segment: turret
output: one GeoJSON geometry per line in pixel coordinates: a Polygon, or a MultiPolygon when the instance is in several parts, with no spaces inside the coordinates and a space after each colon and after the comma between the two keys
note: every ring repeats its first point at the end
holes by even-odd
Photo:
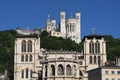
{"type": "Polygon", "coordinates": [[[66,12],[62,11],[60,13],[60,31],[63,37],[65,38],[66,36],[66,30],[65,21],[66,17],[65,19],[65,13],[66,12]]]}

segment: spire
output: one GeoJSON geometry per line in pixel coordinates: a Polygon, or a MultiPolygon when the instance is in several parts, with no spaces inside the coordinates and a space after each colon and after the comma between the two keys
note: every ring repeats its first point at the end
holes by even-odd
{"type": "Polygon", "coordinates": [[[50,21],[50,15],[48,13],[48,15],[47,18],[48,16],[47,21],[50,21]]]}

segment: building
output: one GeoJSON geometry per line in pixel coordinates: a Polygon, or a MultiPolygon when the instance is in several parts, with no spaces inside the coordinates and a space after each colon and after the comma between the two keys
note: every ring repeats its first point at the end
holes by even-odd
{"type": "Polygon", "coordinates": [[[66,13],[63,11],[61,11],[60,14],[60,24],[58,25],[56,24],[56,20],[52,19],[51,21],[49,14],[48,17],[46,24],[46,29],[51,35],[52,36],[61,37],[65,38],[69,38],[77,43],[81,42],[81,14],[78,12],[75,13],[75,17],[71,17],[66,19],[66,13]]]}
{"type": "Polygon", "coordinates": [[[84,45],[84,49],[83,52],[70,51],[58,50],[50,50],[42,49],[40,46],[40,38],[38,35],[34,34],[27,34],[27,30],[24,34],[21,34],[16,37],[15,41],[14,66],[14,80],[34,80],[38,79],[43,80],[88,80],[88,75],[87,71],[93,69],[100,67],[98,66],[103,66],[106,61],[106,43],[103,36],[97,35],[89,35],[84,37],[83,41],[84,45]]]}
{"type": "Polygon", "coordinates": [[[120,80],[120,66],[105,66],[101,67],[88,71],[88,80],[120,80]]]}

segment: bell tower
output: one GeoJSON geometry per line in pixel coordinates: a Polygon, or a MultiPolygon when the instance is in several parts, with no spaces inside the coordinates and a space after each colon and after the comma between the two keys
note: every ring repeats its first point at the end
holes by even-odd
{"type": "Polygon", "coordinates": [[[88,70],[94,69],[100,66],[103,66],[105,63],[107,59],[106,50],[106,43],[103,36],[99,35],[91,34],[93,35],[85,36],[83,40],[84,42],[84,49],[85,61],[85,65],[88,66],[87,69],[88,70]]]}

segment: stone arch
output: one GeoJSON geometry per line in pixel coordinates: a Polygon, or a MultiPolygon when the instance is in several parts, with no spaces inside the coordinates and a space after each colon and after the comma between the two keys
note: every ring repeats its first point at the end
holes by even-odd
{"type": "Polygon", "coordinates": [[[64,75],[64,68],[62,64],[59,64],[58,67],[58,75],[64,75]]]}
{"type": "Polygon", "coordinates": [[[26,52],[26,41],[24,39],[21,44],[21,52],[26,52]]]}
{"type": "Polygon", "coordinates": [[[51,71],[52,75],[55,75],[55,66],[53,65],[51,65],[51,71]]]}
{"type": "Polygon", "coordinates": [[[32,41],[30,39],[28,42],[28,52],[32,52],[32,41]]]}
{"type": "Polygon", "coordinates": [[[70,65],[68,64],[66,67],[66,75],[71,75],[72,73],[72,69],[70,65]]]}

